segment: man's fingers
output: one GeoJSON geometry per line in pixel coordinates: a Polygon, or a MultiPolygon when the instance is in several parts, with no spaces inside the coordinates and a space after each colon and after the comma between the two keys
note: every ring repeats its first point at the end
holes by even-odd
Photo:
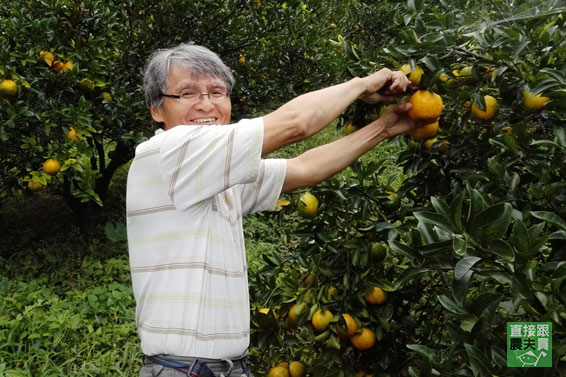
{"type": "Polygon", "coordinates": [[[393,112],[400,113],[404,113],[408,111],[412,108],[412,104],[406,101],[395,104],[390,106],[390,107],[393,112]]]}

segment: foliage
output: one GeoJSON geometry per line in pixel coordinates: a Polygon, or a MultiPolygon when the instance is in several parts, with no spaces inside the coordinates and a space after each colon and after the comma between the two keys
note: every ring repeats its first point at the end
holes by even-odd
{"type": "Polygon", "coordinates": [[[238,82],[233,98],[234,118],[256,116],[270,110],[298,94],[334,81],[342,65],[325,38],[335,31],[328,28],[329,18],[345,14],[346,3],[313,1],[310,7],[299,1],[286,2],[229,0],[224,2],[202,1],[197,2],[175,1],[164,2],[138,1],[115,2],[106,0],[84,2],[31,0],[24,2],[3,2],[0,6],[0,80],[14,80],[19,87],[17,95],[4,97],[0,105],[0,157],[2,161],[0,197],[21,195],[29,181],[40,182],[51,194],[62,193],[84,231],[88,231],[98,225],[101,207],[106,203],[108,188],[115,172],[132,158],[136,143],[152,135],[152,123],[143,101],[142,68],[151,51],[189,41],[204,45],[217,52],[233,70],[238,82]],[[58,160],[63,166],[57,174],[49,175],[40,168],[47,157],[58,160]],[[72,69],[59,70],[57,62],[72,63],[72,69]],[[53,55],[53,61],[44,59],[46,52],[53,55]]]}
{"type": "MultiPolygon", "coordinates": [[[[58,257],[59,245],[55,244],[50,248],[42,249],[19,258],[17,262],[13,260],[1,260],[4,269],[0,283],[0,291],[3,298],[0,304],[0,373],[4,376],[49,376],[53,375],[84,376],[130,375],[139,369],[140,353],[135,326],[134,315],[135,304],[132,296],[128,262],[125,256],[108,258],[102,251],[101,245],[92,245],[89,251],[90,256],[79,259],[72,255],[58,257]],[[50,263],[56,263],[60,268],[54,269],[50,263]]],[[[67,246],[65,251],[73,251],[67,246]]]]}
{"type": "MultiPolygon", "coordinates": [[[[471,375],[475,376],[554,375],[564,370],[566,353],[564,241],[566,234],[566,182],[564,178],[566,115],[566,79],[563,8],[559,2],[522,1],[509,9],[505,3],[407,1],[391,2],[385,18],[393,21],[377,35],[364,40],[357,35],[338,39],[350,61],[346,70],[354,75],[366,74],[385,65],[395,70],[407,63],[420,65],[425,71],[419,86],[440,93],[445,103],[437,143],[415,142],[404,136],[408,148],[397,156],[406,178],[395,192],[401,199],[399,209],[391,196],[392,187],[378,180],[383,168],[379,162],[353,164],[350,180],[333,179],[312,190],[321,203],[318,217],[311,221],[303,220],[289,235],[284,254],[263,256],[267,265],[253,276],[257,307],[272,307],[278,316],[253,312],[255,358],[265,366],[258,373],[266,372],[280,359],[302,359],[314,376],[349,375],[362,371],[376,375],[471,375]],[[506,321],[553,322],[553,368],[522,370],[506,368],[506,321]],[[356,351],[348,341],[339,341],[336,329],[342,313],[348,313],[376,332],[378,343],[368,351],[356,351]],[[494,120],[478,120],[465,108],[468,100],[483,108],[486,93],[495,97],[501,106],[494,120]],[[317,334],[309,323],[313,313],[322,306],[334,314],[332,330],[317,334]],[[526,109],[522,105],[524,90],[550,97],[551,101],[540,109],[526,109]],[[390,293],[384,305],[369,305],[363,296],[375,285],[390,293]],[[375,260],[371,251],[375,242],[390,246],[386,261],[375,260]],[[296,304],[303,308],[297,328],[289,325],[289,310],[296,304]],[[328,295],[332,287],[338,288],[338,296],[328,295]],[[449,142],[447,151],[440,148],[443,141],[449,142]]],[[[340,124],[352,122],[360,127],[372,121],[370,114],[379,113],[379,108],[356,103],[343,117],[340,124]]],[[[361,3],[360,7],[371,15],[377,5],[361,3]]]]}

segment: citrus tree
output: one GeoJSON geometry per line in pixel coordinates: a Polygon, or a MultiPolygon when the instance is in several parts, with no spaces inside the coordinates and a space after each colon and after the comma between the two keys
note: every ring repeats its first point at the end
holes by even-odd
{"type": "Polygon", "coordinates": [[[106,0],[88,1],[30,1],[23,2],[1,2],[0,7],[0,97],[0,121],[2,125],[0,132],[0,195],[4,197],[45,190],[49,195],[63,196],[74,212],[83,231],[96,227],[113,175],[133,157],[135,145],[153,134],[154,127],[144,104],[142,82],[143,66],[150,53],[156,49],[191,41],[208,47],[219,54],[234,71],[238,84],[233,94],[234,118],[256,116],[305,91],[319,87],[334,79],[343,66],[333,50],[323,39],[337,35],[338,31],[331,27],[331,18],[344,16],[347,2],[328,3],[323,7],[321,1],[313,1],[311,7],[299,1],[283,3],[272,1],[171,1],[167,2],[129,1],[118,3],[106,0]]]}
{"type": "MultiPolygon", "coordinates": [[[[410,0],[406,3],[391,2],[388,12],[373,15],[374,4],[366,5],[366,17],[390,20],[378,35],[343,37],[339,40],[350,61],[346,71],[358,76],[385,66],[405,71],[416,91],[409,99],[423,126],[413,133],[394,140],[403,151],[395,157],[404,174],[384,181],[381,175],[388,170],[386,161],[361,160],[352,165],[349,179],[339,176],[310,190],[319,202],[317,216],[306,216],[296,228],[289,227],[279,254],[264,256],[264,268],[252,277],[257,308],[269,308],[253,313],[254,339],[258,346],[255,356],[266,374],[273,367],[290,360],[301,360],[313,376],[366,375],[457,376],[555,375],[564,370],[566,350],[565,307],[566,182],[563,177],[566,147],[566,77],[563,4],[553,1],[491,2],[431,2],[410,0]],[[553,322],[553,368],[506,368],[506,322],[553,322]],[[430,113],[442,100],[441,115],[430,113]]],[[[359,103],[346,112],[340,122],[350,132],[374,120],[382,109],[359,103]]],[[[291,216],[296,207],[303,216],[313,201],[302,197],[295,206],[288,206],[279,217],[291,216]]]]}

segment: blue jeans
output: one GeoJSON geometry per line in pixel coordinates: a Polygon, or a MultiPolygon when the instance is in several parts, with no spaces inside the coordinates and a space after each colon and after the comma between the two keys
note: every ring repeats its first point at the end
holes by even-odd
{"type": "MultiPolygon", "coordinates": [[[[233,377],[253,377],[253,375],[249,370],[249,362],[246,356],[242,358],[234,360],[226,360],[199,358],[199,360],[204,361],[210,372],[216,376],[233,377]]],[[[178,369],[158,364],[144,355],[143,366],[138,377],[184,377],[189,376],[187,372],[190,368],[182,368],[178,369]]],[[[171,361],[178,362],[190,366],[195,359],[190,357],[176,357],[165,355],[155,355],[166,362],[171,361]]],[[[212,375],[204,373],[202,376],[208,377],[212,375]]]]}

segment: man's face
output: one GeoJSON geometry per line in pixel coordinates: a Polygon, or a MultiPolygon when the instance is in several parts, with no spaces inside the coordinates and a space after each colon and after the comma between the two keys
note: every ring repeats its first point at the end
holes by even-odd
{"type": "MultiPolygon", "coordinates": [[[[210,96],[205,95],[200,99],[197,98],[193,101],[165,97],[162,106],[158,108],[150,108],[153,119],[157,122],[163,122],[165,130],[169,129],[178,125],[222,125],[230,123],[231,111],[231,103],[228,95],[224,98],[212,100],[210,96]]],[[[203,93],[211,93],[215,90],[226,90],[223,80],[212,77],[207,77],[196,79],[187,68],[179,65],[173,65],[168,74],[168,85],[165,92],[167,94],[179,95],[189,91],[203,93]]]]}

